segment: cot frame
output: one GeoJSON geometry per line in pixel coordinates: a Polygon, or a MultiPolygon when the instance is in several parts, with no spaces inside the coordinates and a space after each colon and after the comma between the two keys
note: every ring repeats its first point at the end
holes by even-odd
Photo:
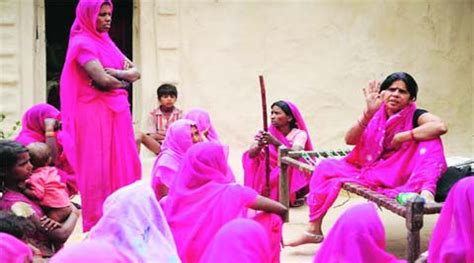
{"type": "MultiPolygon", "coordinates": [[[[408,262],[412,263],[420,256],[420,230],[423,226],[423,216],[426,214],[436,214],[440,213],[442,207],[442,203],[424,203],[422,199],[418,198],[404,206],[400,205],[396,200],[362,186],[355,183],[344,183],[342,188],[347,191],[358,195],[375,203],[380,207],[384,208],[404,218],[406,223],[407,231],[407,235],[406,258],[408,262]]],[[[278,161],[280,167],[279,188],[279,199],[282,204],[289,208],[288,168],[291,166],[311,175],[316,167],[300,160],[304,156],[309,156],[319,158],[341,157],[347,155],[348,151],[341,150],[333,151],[293,151],[285,147],[280,147],[278,161]]],[[[285,222],[289,222],[289,209],[285,218],[285,222]]]]}

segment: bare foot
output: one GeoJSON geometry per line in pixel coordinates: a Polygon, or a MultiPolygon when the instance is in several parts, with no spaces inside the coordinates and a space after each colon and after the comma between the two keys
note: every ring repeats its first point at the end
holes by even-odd
{"type": "Polygon", "coordinates": [[[316,243],[320,243],[324,240],[324,236],[321,234],[312,233],[307,231],[304,231],[303,233],[298,239],[284,245],[292,247],[301,245],[305,244],[316,243]]]}

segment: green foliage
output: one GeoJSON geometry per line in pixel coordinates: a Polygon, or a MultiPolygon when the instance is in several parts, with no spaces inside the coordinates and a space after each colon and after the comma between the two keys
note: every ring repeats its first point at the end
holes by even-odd
{"type": "MultiPolygon", "coordinates": [[[[0,127],[0,139],[10,139],[16,132],[21,127],[21,123],[20,121],[16,121],[13,125],[12,127],[8,128],[0,127]]],[[[4,113],[0,113],[0,123],[1,123],[6,119],[6,115],[4,113]]]]}

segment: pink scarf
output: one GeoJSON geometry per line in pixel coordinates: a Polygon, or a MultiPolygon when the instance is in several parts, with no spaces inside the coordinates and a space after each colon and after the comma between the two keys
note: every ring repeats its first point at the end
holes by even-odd
{"type": "MultiPolygon", "coordinates": [[[[243,154],[242,160],[244,171],[244,184],[253,188],[259,193],[263,193],[265,185],[265,156],[263,150],[259,155],[254,158],[250,158],[248,151],[243,154]]],[[[270,192],[270,198],[278,201],[278,191],[279,175],[280,169],[278,165],[278,149],[272,145],[269,147],[270,159],[270,192]]],[[[308,180],[303,172],[290,167],[288,170],[290,189],[290,201],[293,203],[296,197],[296,192],[308,184],[308,180]]],[[[297,125],[297,128],[306,132],[308,138],[304,150],[308,151],[313,150],[313,148],[309,133],[301,114],[296,106],[292,103],[288,101],[285,101],[290,108],[297,125]]],[[[282,133],[272,125],[269,128],[269,132],[287,147],[291,148],[292,146],[283,133],[282,133]]]]}
{"type": "MultiPolygon", "coordinates": [[[[22,128],[19,134],[15,140],[26,146],[33,142],[45,142],[45,129],[44,120],[48,118],[59,120],[60,118],[60,112],[54,107],[48,104],[42,103],[33,106],[26,111],[23,116],[22,121],[22,128]]],[[[60,137],[60,132],[57,136],[60,137]]]]}
{"type": "Polygon", "coordinates": [[[86,232],[98,221],[102,213],[102,205],[108,195],[123,186],[130,184],[141,177],[141,167],[135,143],[127,91],[123,89],[115,89],[105,92],[92,87],[90,78],[82,66],[89,61],[96,59],[106,68],[123,69],[125,64],[125,57],[112,41],[106,32],[102,33],[96,32],[96,20],[102,5],[107,2],[112,8],[111,0],[81,0],[76,9],[76,18],[71,28],[66,59],[62,73],[60,86],[62,122],[65,134],[71,143],[64,143],[64,148],[77,174],[79,188],[81,192],[81,196],[83,219],[83,228],[86,232]]]}
{"type": "Polygon", "coordinates": [[[89,239],[111,244],[119,250],[127,258],[127,262],[175,262],[179,259],[173,237],[163,212],[149,184],[143,181],[138,181],[118,190],[108,197],[104,204],[103,215],[97,224],[90,231],[89,239]]]}
{"type": "Polygon", "coordinates": [[[49,260],[50,263],[66,263],[64,262],[73,263],[98,262],[117,263],[130,262],[121,252],[119,249],[108,243],[104,241],[94,240],[87,240],[80,243],[75,244],[66,246],[62,249],[49,260]]]}
{"type": "Polygon", "coordinates": [[[231,263],[252,263],[256,262],[263,263],[271,263],[271,254],[269,237],[262,226],[253,220],[240,218],[239,219],[235,219],[224,225],[217,233],[199,262],[204,263],[224,262],[231,263]]]}
{"type": "Polygon", "coordinates": [[[474,176],[463,179],[456,183],[450,191],[443,207],[433,232],[429,247],[428,258],[428,263],[436,263],[440,262],[447,263],[469,263],[474,262],[474,176]]]}
{"type": "Polygon", "coordinates": [[[31,249],[25,243],[13,236],[5,233],[0,233],[0,262],[17,263],[32,262],[33,256],[31,249]]]}
{"type": "Polygon", "coordinates": [[[191,126],[197,124],[193,121],[185,119],[181,119],[172,123],[167,130],[165,139],[162,146],[161,151],[156,158],[153,166],[151,175],[152,177],[152,188],[156,189],[157,185],[161,183],[170,188],[172,184],[187,150],[193,145],[191,126]]]}
{"type": "Polygon", "coordinates": [[[327,263],[346,262],[361,263],[370,262],[382,262],[386,263],[407,262],[403,260],[399,260],[394,256],[385,251],[385,235],[384,228],[373,203],[368,203],[354,206],[346,210],[338,219],[323,242],[313,261],[314,263],[321,262],[327,263]]]}
{"type": "Polygon", "coordinates": [[[196,122],[198,128],[201,133],[203,133],[206,129],[207,131],[207,137],[208,141],[216,142],[220,143],[219,137],[213,126],[211,122],[209,113],[206,110],[198,108],[191,109],[191,110],[185,114],[184,119],[188,119],[193,121],[196,122]]]}
{"type": "Polygon", "coordinates": [[[252,189],[233,183],[233,178],[227,175],[228,168],[227,157],[223,146],[217,143],[209,142],[194,144],[187,152],[180,170],[169,193],[164,210],[175,239],[180,257],[183,262],[198,262],[204,252],[220,228],[231,220],[242,216],[246,209],[254,203],[258,194],[252,189]]]}
{"type": "Polygon", "coordinates": [[[310,220],[318,219],[325,214],[336,198],[343,182],[355,182],[384,194],[394,199],[399,192],[420,192],[425,189],[435,193],[437,180],[446,169],[446,163],[440,138],[427,141],[405,141],[399,149],[390,149],[390,143],[396,133],[413,129],[412,120],[416,107],[415,103],[410,103],[407,107],[387,119],[384,105],[378,110],[369,123],[358,143],[350,154],[344,160],[324,160],[316,168],[311,179],[309,195],[307,201],[310,208],[310,220]]]}

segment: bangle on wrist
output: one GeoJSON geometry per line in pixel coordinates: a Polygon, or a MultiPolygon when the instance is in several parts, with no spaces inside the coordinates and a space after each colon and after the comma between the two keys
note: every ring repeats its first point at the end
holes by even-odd
{"type": "Polygon", "coordinates": [[[45,133],[45,137],[55,137],[56,136],[56,132],[52,131],[46,131],[45,133]]]}
{"type": "Polygon", "coordinates": [[[417,141],[414,135],[414,134],[413,130],[410,130],[410,137],[412,141],[417,141]]]}
{"type": "Polygon", "coordinates": [[[116,72],[116,76],[118,79],[122,79],[123,76],[122,75],[123,71],[121,70],[117,70],[116,72]]]}

